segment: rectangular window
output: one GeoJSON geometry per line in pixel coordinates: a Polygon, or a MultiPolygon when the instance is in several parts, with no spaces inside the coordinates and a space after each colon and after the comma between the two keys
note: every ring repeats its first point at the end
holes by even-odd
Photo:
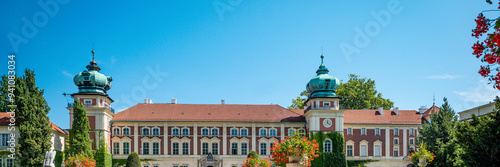
{"type": "Polygon", "coordinates": [[[360,156],[366,156],[366,145],[361,145],[360,148],[360,156]]]}
{"type": "Polygon", "coordinates": [[[14,167],[14,160],[10,158],[9,159],[8,157],[6,166],[9,167],[14,167]]]}
{"type": "Polygon", "coordinates": [[[394,139],[394,145],[399,145],[399,139],[394,139]]]}
{"type": "Polygon", "coordinates": [[[410,135],[414,135],[414,129],[410,129],[409,131],[410,135]]]}
{"type": "Polygon", "coordinates": [[[397,131],[399,131],[396,127],[394,130],[394,135],[398,135],[399,132],[397,131]]]}
{"type": "Polygon", "coordinates": [[[247,143],[241,143],[241,155],[247,155],[248,154],[248,150],[247,152],[248,149],[247,147],[248,147],[247,143]]]}
{"type": "Polygon", "coordinates": [[[145,142],[144,144],[143,142],[143,148],[142,146],[143,152],[144,155],[149,155],[149,143],[145,142]]]}
{"type": "Polygon", "coordinates": [[[182,143],[182,148],[183,152],[182,150],[183,155],[189,155],[189,144],[187,143],[182,143]]]}
{"type": "Polygon", "coordinates": [[[350,145],[345,146],[347,147],[346,152],[347,152],[347,156],[353,156],[353,147],[354,146],[350,145]]]}
{"type": "Polygon", "coordinates": [[[361,134],[364,135],[362,134],[366,134],[366,129],[364,128],[361,129],[361,134]]]}
{"type": "Polygon", "coordinates": [[[117,154],[118,156],[119,152],[119,143],[115,143],[117,142],[113,143],[113,154],[117,154]]]}
{"type": "Polygon", "coordinates": [[[409,143],[410,145],[414,145],[414,139],[409,139],[409,143]]]}
{"type": "Polygon", "coordinates": [[[398,148],[394,148],[394,152],[393,155],[394,157],[398,157],[399,156],[399,152],[398,148]]]}
{"type": "Polygon", "coordinates": [[[261,143],[260,146],[260,155],[266,155],[267,153],[267,144],[265,143],[261,143]]]}
{"type": "Polygon", "coordinates": [[[208,155],[209,146],[208,143],[202,143],[202,155],[208,155]]]}
{"type": "Polygon", "coordinates": [[[231,143],[231,155],[238,155],[237,150],[238,152],[238,143],[231,143]]]}
{"type": "Polygon", "coordinates": [[[323,102],[323,106],[326,107],[330,107],[330,102],[323,102]]]}
{"type": "Polygon", "coordinates": [[[159,144],[160,143],[157,142],[153,143],[153,155],[159,155],[159,144]]]}
{"type": "Polygon", "coordinates": [[[212,143],[212,154],[214,155],[218,155],[218,143],[212,143]]]}
{"type": "Polygon", "coordinates": [[[378,145],[376,145],[374,151],[374,156],[379,157],[380,155],[380,146],[378,145]]]}
{"type": "Polygon", "coordinates": [[[378,128],[375,129],[375,134],[378,135],[380,134],[380,129],[378,128]]]}
{"type": "Polygon", "coordinates": [[[173,143],[172,154],[175,155],[179,155],[179,143],[173,143]]]}
{"type": "Polygon", "coordinates": [[[0,146],[8,146],[8,141],[10,138],[9,134],[1,134],[1,137],[0,146]]]}
{"type": "Polygon", "coordinates": [[[348,134],[352,134],[352,129],[350,128],[348,128],[347,131],[348,134]]]}
{"type": "Polygon", "coordinates": [[[91,104],[92,104],[92,100],[89,100],[85,99],[84,102],[84,104],[88,104],[86,105],[91,104]]]}
{"type": "Polygon", "coordinates": [[[123,143],[123,153],[124,155],[128,155],[129,153],[129,144],[130,143],[127,142],[123,143]]]}

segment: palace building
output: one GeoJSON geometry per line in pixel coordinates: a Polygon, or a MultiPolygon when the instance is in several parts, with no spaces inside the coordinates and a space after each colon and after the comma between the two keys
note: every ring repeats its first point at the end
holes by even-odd
{"type": "MultiPolygon", "coordinates": [[[[323,63],[323,56],[321,56],[321,64],[314,77],[306,84],[307,91],[310,95],[306,102],[306,109],[287,109],[278,105],[225,104],[223,100],[220,104],[177,104],[176,98],[170,103],[153,103],[150,99],[117,113],[110,107],[113,101],[106,92],[111,88],[112,78],[101,74],[96,62],[92,60],[86,70],[74,76],[74,82],[80,91],[71,95],[86,106],[91,129],[105,133],[106,142],[114,159],[126,159],[131,152],[137,152],[142,159],[154,159],[155,161],[142,162],[142,167],[240,167],[250,151],[256,151],[263,158],[270,156],[270,148],[276,140],[280,140],[295,132],[304,133],[321,131],[328,132],[334,131],[343,134],[345,139],[345,149],[348,160],[356,160],[371,159],[380,161],[368,164],[368,166],[401,166],[410,163],[404,159],[410,149],[415,148],[418,127],[427,121],[422,115],[426,110],[400,110],[396,108],[389,110],[345,110],[339,102],[340,98],[336,94],[336,90],[341,83],[338,79],[328,74],[330,72],[323,63]]],[[[331,140],[326,139],[324,146],[326,152],[331,151],[331,140]]],[[[71,122],[73,113],[72,106],[68,106],[71,122]]],[[[91,139],[97,139],[98,135],[93,133],[91,139]]]]}

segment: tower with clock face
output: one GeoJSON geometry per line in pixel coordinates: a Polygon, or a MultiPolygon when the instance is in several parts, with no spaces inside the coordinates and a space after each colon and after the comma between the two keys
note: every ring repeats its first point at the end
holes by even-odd
{"type": "Polygon", "coordinates": [[[321,64],[316,72],[317,75],[310,80],[306,87],[307,92],[309,93],[309,97],[306,101],[305,113],[304,115],[307,121],[307,127],[310,132],[314,132],[321,131],[328,132],[335,131],[343,134],[343,119],[345,110],[340,110],[339,104],[340,98],[336,94],[336,90],[340,84],[340,81],[336,78],[328,74],[329,71],[323,63],[324,56],[322,54],[321,59],[321,64]]]}

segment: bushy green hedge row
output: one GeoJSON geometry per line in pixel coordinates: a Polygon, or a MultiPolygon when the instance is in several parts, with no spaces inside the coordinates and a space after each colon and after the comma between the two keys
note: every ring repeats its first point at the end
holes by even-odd
{"type": "Polygon", "coordinates": [[[346,157],[344,151],[344,139],[342,135],[336,132],[329,132],[325,134],[324,132],[320,131],[319,132],[313,133],[310,134],[311,138],[316,140],[319,145],[320,149],[319,157],[315,158],[311,163],[311,166],[316,167],[345,167],[347,166],[346,157]],[[327,136],[332,142],[332,149],[330,153],[326,153],[322,152],[324,151],[323,145],[326,139],[327,136]]]}
{"type": "Polygon", "coordinates": [[[112,155],[106,152],[105,153],[97,152],[94,154],[94,158],[96,161],[97,162],[96,167],[111,167],[112,165],[112,155]]]}
{"type": "Polygon", "coordinates": [[[357,166],[363,167],[367,167],[364,165],[371,162],[375,162],[378,160],[367,159],[365,160],[347,160],[348,167],[359,167],[357,166]]]}

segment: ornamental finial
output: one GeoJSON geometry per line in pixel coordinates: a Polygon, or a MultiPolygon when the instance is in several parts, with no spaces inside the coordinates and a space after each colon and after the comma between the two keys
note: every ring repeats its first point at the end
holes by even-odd
{"type": "Polygon", "coordinates": [[[324,56],[323,55],[319,56],[321,57],[321,64],[323,64],[323,60],[324,56]]]}
{"type": "Polygon", "coordinates": [[[92,52],[92,61],[94,61],[94,57],[95,51],[94,50],[90,51],[92,52]]]}

